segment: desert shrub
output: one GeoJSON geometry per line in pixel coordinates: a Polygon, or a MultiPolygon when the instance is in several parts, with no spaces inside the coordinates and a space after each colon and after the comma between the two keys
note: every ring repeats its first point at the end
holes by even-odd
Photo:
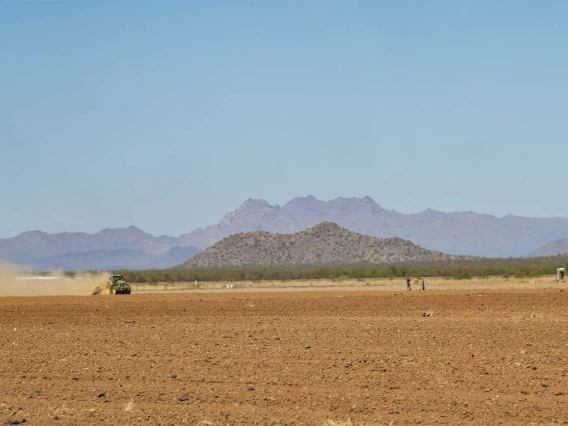
{"type": "Polygon", "coordinates": [[[335,281],[340,282],[342,282],[347,281],[351,279],[351,277],[345,274],[344,274],[335,278],[335,281]]]}
{"type": "Polygon", "coordinates": [[[464,270],[463,270],[461,271],[460,271],[452,277],[455,279],[458,280],[465,280],[470,279],[472,278],[468,271],[464,270]]]}

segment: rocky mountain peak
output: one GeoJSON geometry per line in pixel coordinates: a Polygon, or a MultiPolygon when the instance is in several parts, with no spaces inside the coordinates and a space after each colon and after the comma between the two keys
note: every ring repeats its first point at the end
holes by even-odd
{"type": "Polygon", "coordinates": [[[329,210],[335,214],[350,215],[354,217],[359,215],[366,216],[374,216],[380,214],[384,209],[370,197],[364,197],[360,198],[356,197],[348,198],[339,197],[326,203],[329,210]]]}
{"type": "Polygon", "coordinates": [[[395,238],[386,240],[372,237],[349,231],[331,222],[327,221],[301,232],[289,234],[279,234],[257,231],[233,235],[220,241],[180,266],[185,268],[262,266],[285,265],[342,265],[367,263],[374,264],[413,261],[437,261],[453,259],[454,257],[438,252],[426,250],[408,241],[395,238]]]}
{"type": "Polygon", "coordinates": [[[152,238],[152,236],[146,233],[139,228],[135,226],[131,226],[124,228],[117,228],[113,229],[107,228],[103,230],[96,234],[101,237],[118,238],[125,240],[132,241],[147,237],[152,238]]]}
{"type": "Polygon", "coordinates": [[[312,195],[306,195],[308,196],[300,197],[296,197],[286,203],[287,206],[295,206],[300,205],[298,206],[313,205],[321,203],[322,203],[322,201],[312,195]]]}
{"type": "Polygon", "coordinates": [[[268,210],[274,207],[264,199],[254,199],[250,198],[243,202],[240,206],[235,212],[244,213],[256,213],[256,212],[268,210]]]}
{"type": "Polygon", "coordinates": [[[239,208],[227,214],[221,219],[220,224],[225,225],[244,220],[249,221],[259,220],[277,207],[273,206],[263,199],[255,199],[249,198],[239,206],[239,208]]]}
{"type": "Polygon", "coordinates": [[[320,235],[322,234],[329,235],[336,234],[340,233],[346,230],[335,223],[328,221],[316,225],[303,232],[307,234],[316,234],[320,235]]]}
{"type": "Polygon", "coordinates": [[[368,196],[365,196],[361,199],[364,203],[369,204],[373,204],[377,205],[377,206],[382,208],[372,197],[368,196]]]}
{"type": "Polygon", "coordinates": [[[38,230],[34,230],[32,231],[27,231],[20,234],[16,237],[14,238],[22,239],[26,239],[30,240],[35,239],[44,238],[48,235],[46,233],[38,230]]]}

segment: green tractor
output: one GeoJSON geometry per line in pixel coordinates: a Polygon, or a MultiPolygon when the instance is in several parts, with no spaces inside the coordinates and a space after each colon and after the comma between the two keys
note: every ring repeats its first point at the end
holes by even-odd
{"type": "Polygon", "coordinates": [[[108,294],[131,294],[131,286],[124,279],[123,275],[112,275],[109,279],[106,287],[108,294]]]}

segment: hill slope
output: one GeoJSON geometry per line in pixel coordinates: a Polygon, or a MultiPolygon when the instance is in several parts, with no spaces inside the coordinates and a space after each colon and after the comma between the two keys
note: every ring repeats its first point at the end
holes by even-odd
{"type": "Polygon", "coordinates": [[[529,254],[530,257],[551,256],[559,255],[564,254],[568,254],[568,238],[556,240],[548,244],[542,246],[537,249],[529,254]]]}
{"type": "Polygon", "coordinates": [[[290,234],[274,234],[263,231],[237,234],[226,238],[181,265],[185,268],[229,267],[287,265],[291,266],[310,265],[340,265],[370,263],[374,264],[413,261],[449,260],[455,257],[441,253],[424,249],[410,242],[398,238],[380,239],[348,231],[331,222],[324,222],[302,232],[290,234]]]}

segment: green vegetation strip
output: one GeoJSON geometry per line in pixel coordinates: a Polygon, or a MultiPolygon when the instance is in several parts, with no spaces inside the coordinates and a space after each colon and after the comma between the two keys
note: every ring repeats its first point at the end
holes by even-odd
{"type": "Polygon", "coordinates": [[[341,280],[371,278],[393,278],[410,276],[415,277],[447,277],[455,279],[469,279],[473,277],[482,277],[497,276],[521,278],[542,276],[556,273],[556,268],[563,267],[568,268],[568,255],[551,257],[533,258],[481,259],[463,261],[432,263],[413,263],[378,265],[313,266],[309,267],[282,266],[276,267],[258,267],[211,269],[187,269],[177,268],[161,270],[154,270],[132,271],[124,270],[114,271],[115,274],[126,276],[129,282],[142,283],[208,281],[246,281],[275,280],[328,279],[341,280]]]}

